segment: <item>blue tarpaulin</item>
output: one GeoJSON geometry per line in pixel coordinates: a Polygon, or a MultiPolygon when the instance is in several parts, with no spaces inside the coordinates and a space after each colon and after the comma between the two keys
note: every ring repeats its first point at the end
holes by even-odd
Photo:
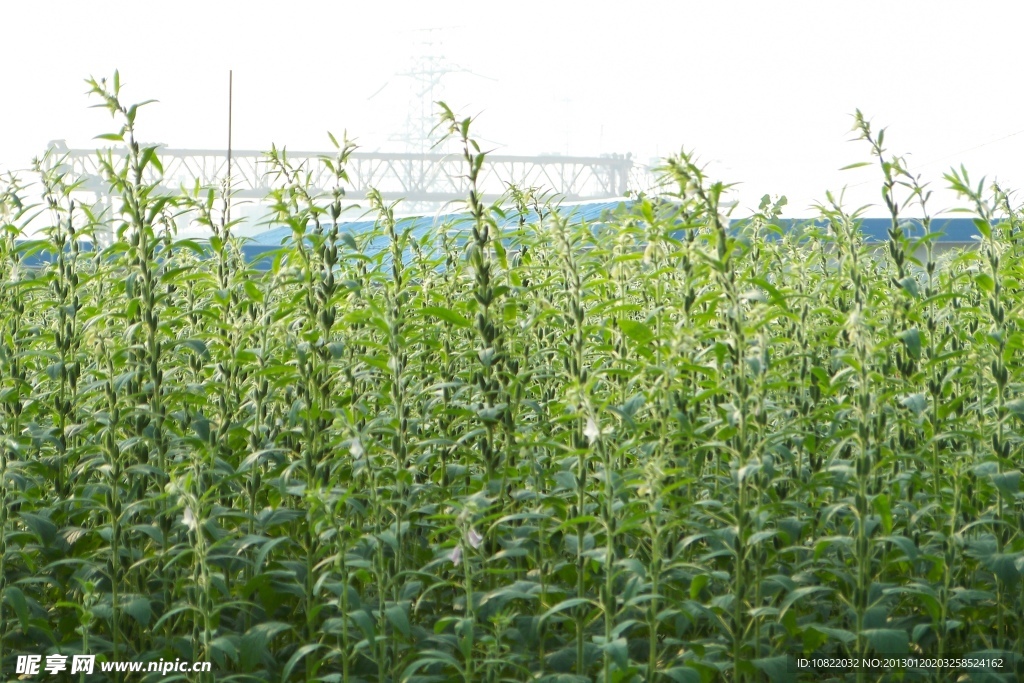
{"type": "MultiPolygon", "coordinates": [[[[397,218],[396,225],[399,234],[408,231],[412,238],[419,240],[428,235],[443,230],[456,236],[456,241],[466,240],[472,225],[472,217],[467,213],[451,213],[441,215],[397,218]]],[[[242,249],[246,259],[261,269],[269,269],[271,254],[294,240],[292,227],[283,226],[270,229],[245,239],[242,249]]],[[[622,200],[559,206],[557,210],[561,220],[574,224],[585,223],[597,226],[606,221],[611,213],[631,214],[635,202],[622,200]]],[[[972,243],[980,234],[971,218],[939,218],[932,221],[932,231],[940,234],[936,241],[941,244],[964,245],[972,243]]],[[[858,221],[866,241],[886,241],[891,223],[890,218],[865,218],[858,221]]],[[[772,221],[785,232],[809,226],[825,228],[827,224],[820,219],[807,219],[791,218],[772,221]]],[[[374,230],[377,224],[376,220],[357,220],[338,224],[339,230],[354,236],[363,235],[374,230]]],[[[388,238],[382,235],[361,246],[371,255],[388,249],[388,238]]],[[[45,250],[32,253],[24,262],[26,266],[36,266],[53,260],[53,255],[45,250]]],[[[512,210],[497,221],[500,229],[509,229],[519,224],[521,216],[512,210]]],[[[921,237],[921,228],[918,222],[907,222],[903,231],[910,237],[921,237]]],[[[531,211],[525,218],[526,223],[536,223],[537,215],[531,211]]],[[[732,227],[739,227],[744,221],[733,219],[732,227]]]]}
{"type": "MultiPolygon", "coordinates": [[[[411,228],[411,236],[421,238],[432,230],[445,229],[452,230],[467,229],[472,220],[468,213],[455,213],[436,216],[409,217],[397,219],[396,226],[400,233],[411,228]]],[[[615,201],[561,206],[558,210],[563,219],[573,223],[600,223],[612,212],[618,210],[629,212],[635,203],[631,201],[615,201]]],[[[971,243],[979,233],[971,218],[937,218],[932,221],[932,231],[942,234],[937,238],[939,242],[971,243]]],[[[867,241],[883,241],[888,239],[887,233],[891,225],[890,218],[860,218],[860,228],[867,241]]],[[[249,244],[256,246],[280,246],[292,239],[292,230],[288,227],[278,227],[251,237],[249,244]]],[[[374,229],[375,220],[361,220],[338,224],[339,228],[353,235],[364,234],[374,229]]],[[[773,221],[785,231],[792,230],[797,226],[811,224],[824,228],[827,224],[820,219],[790,218],[773,221]]],[[[920,237],[920,224],[915,222],[905,224],[904,231],[909,237],[920,237]]],[[[498,221],[499,227],[508,228],[519,223],[519,215],[515,214],[498,221]]],[[[532,210],[526,218],[527,223],[536,222],[537,216],[532,210]]],[[[735,227],[743,222],[735,219],[731,222],[735,227]]]]}

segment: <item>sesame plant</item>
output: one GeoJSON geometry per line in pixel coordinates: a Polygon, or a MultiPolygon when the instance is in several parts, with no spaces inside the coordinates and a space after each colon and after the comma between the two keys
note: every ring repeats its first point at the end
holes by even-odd
{"type": "Polygon", "coordinates": [[[475,121],[441,105],[439,126],[460,148],[469,187],[464,216],[417,236],[379,192],[350,198],[346,165],[356,144],[330,136],[337,152],[319,161],[332,173],[332,189],[314,190],[311,168],[271,149],[273,223],[292,232],[261,269],[246,261],[226,186],[166,189],[158,149],[138,143],[141,105],[126,104],[117,78],[89,81],[91,96],[116,122],[101,164],[115,202],[102,213],[76,200],[79,181],[45,158],[27,175],[0,178],[0,670],[13,681],[17,656],[93,654],[101,661],[209,660],[210,674],[131,674],[133,680],[280,682],[580,681],[690,683],[821,680],[1014,681],[1024,676],[1024,495],[1022,491],[1022,210],[1008,190],[954,169],[943,180],[961,197],[981,236],[976,248],[942,251],[928,184],[885,146],[890,141],[858,111],[853,130],[878,179],[890,228],[884,242],[869,242],[859,228],[865,212],[828,193],[812,221],[785,231],[778,220],[786,200],[766,196],[749,218],[729,217],[720,183],[686,150],[665,160],[663,188],[586,223],[539,188],[510,187],[504,199],[488,205],[477,186],[488,156],[474,138],[475,121]],[[1001,657],[1002,664],[819,671],[796,669],[797,656],[1001,657]],[[207,228],[208,240],[179,239],[175,227],[185,219],[207,228]],[[344,223],[347,212],[372,215],[374,229],[353,234],[344,223]],[[100,249],[97,234],[118,236],[100,249]]]}

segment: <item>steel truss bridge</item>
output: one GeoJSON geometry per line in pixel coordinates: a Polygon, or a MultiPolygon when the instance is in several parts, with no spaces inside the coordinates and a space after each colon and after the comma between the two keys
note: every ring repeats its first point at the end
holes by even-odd
{"type": "MultiPolygon", "coordinates": [[[[531,187],[550,192],[569,202],[625,197],[628,189],[645,190],[653,186],[649,170],[634,163],[630,155],[612,155],[596,157],[488,155],[478,179],[483,201],[495,201],[506,192],[510,182],[523,189],[531,187]]],[[[355,201],[362,199],[371,188],[376,188],[387,202],[401,199],[418,206],[464,200],[469,192],[465,160],[458,154],[356,152],[348,158],[346,197],[355,201]]],[[[168,191],[194,187],[197,180],[201,187],[221,187],[228,174],[228,156],[226,151],[161,148],[157,152],[163,168],[162,176],[151,164],[146,170],[149,182],[157,181],[168,191]]],[[[263,151],[233,151],[231,157],[231,188],[233,197],[257,200],[265,200],[277,182],[283,184],[263,151]]],[[[51,143],[50,162],[68,173],[69,179],[83,181],[77,190],[93,193],[99,201],[108,198],[110,192],[95,150],[67,149],[61,142],[51,143]]],[[[322,161],[334,157],[326,153],[286,151],[286,158],[292,167],[300,167],[309,178],[311,194],[329,193],[335,182],[334,174],[322,161]]],[[[109,149],[116,161],[125,149],[109,149]]]]}

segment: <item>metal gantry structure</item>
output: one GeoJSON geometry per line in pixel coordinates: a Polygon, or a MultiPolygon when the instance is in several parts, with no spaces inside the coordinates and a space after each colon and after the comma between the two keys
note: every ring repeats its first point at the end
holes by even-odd
{"type": "MultiPolygon", "coordinates": [[[[648,189],[635,184],[645,182],[646,170],[636,165],[630,155],[608,155],[596,157],[574,157],[553,155],[529,157],[490,154],[478,180],[484,201],[495,201],[507,192],[509,182],[521,188],[541,188],[572,202],[625,197],[628,189],[648,189]]],[[[359,200],[372,188],[378,190],[386,201],[403,199],[407,202],[438,204],[465,199],[468,192],[465,164],[461,154],[362,152],[351,153],[346,168],[349,180],[346,196],[359,200]]],[[[201,187],[222,187],[228,171],[227,151],[162,148],[158,150],[163,172],[157,180],[168,191],[194,187],[197,181],[201,187]]],[[[232,151],[231,194],[239,199],[262,200],[267,198],[274,186],[276,176],[264,151],[232,151]]],[[[109,187],[103,176],[96,150],[68,149],[59,143],[51,143],[50,163],[60,165],[72,179],[82,179],[78,191],[94,193],[99,201],[109,194],[109,187]]],[[[323,160],[334,156],[321,152],[286,152],[286,157],[292,165],[300,167],[309,178],[311,192],[329,192],[336,178],[323,160]]],[[[126,152],[117,148],[110,150],[115,159],[126,152]]],[[[151,165],[146,172],[158,173],[151,165]]]]}

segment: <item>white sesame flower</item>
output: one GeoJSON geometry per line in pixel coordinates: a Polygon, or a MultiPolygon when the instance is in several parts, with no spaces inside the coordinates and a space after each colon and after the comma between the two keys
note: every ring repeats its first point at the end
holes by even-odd
{"type": "Polygon", "coordinates": [[[484,538],[474,529],[470,528],[467,535],[468,541],[471,546],[475,549],[479,548],[484,538]]]}
{"type": "Polygon", "coordinates": [[[360,440],[357,436],[352,442],[349,451],[353,458],[358,459],[362,457],[365,453],[364,448],[360,440]]]}
{"type": "Polygon", "coordinates": [[[459,566],[461,562],[462,556],[462,549],[461,545],[456,545],[450,554],[450,559],[455,567],[459,566]]]}
{"type": "Polygon", "coordinates": [[[193,530],[197,527],[196,520],[191,510],[191,508],[186,506],[183,513],[182,522],[188,529],[193,530]]]}
{"type": "Polygon", "coordinates": [[[586,426],[584,430],[584,435],[587,439],[589,443],[593,444],[601,435],[601,431],[594,418],[588,417],[586,426]]]}

